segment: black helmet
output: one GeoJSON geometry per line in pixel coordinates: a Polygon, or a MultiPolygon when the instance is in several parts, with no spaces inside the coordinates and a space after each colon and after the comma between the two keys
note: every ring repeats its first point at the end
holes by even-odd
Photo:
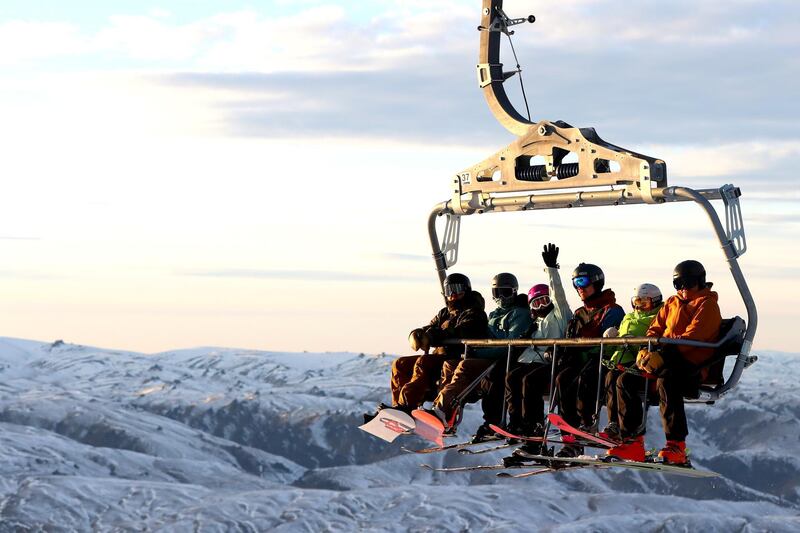
{"type": "Polygon", "coordinates": [[[591,284],[592,284],[597,292],[601,291],[604,285],[605,277],[601,268],[593,264],[580,263],[576,269],[572,272],[572,280],[574,288],[583,288],[591,284]]]}
{"type": "Polygon", "coordinates": [[[703,289],[706,285],[706,272],[702,264],[695,260],[687,260],[677,264],[673,272],[673,285],[676,290],[695,287],[703,289]]]}
{"type": "Polygon", "coordinates": [[[466,275],[458,273],[453,273],[446,277],[443,284],[443,291],[446,297],[454,294],[471,292],[471,284],[469,279],[466,275]]]}
{"type": "Polygon", "coordinates": [[[518,291],[519,286],[517,278],[513,274],[509,273],[498,273],[492,280],[492,289],[499,288],[511,288],[518,291]]]}
{"type": "Polygon", "coordinates": [[[498,273],[492,280],[491,286],[492,288],[492,297],[497,305],[504,308],[511,306],[517,294],[519,286],[517,279],[513,274],[507,273],[498,273]]]}

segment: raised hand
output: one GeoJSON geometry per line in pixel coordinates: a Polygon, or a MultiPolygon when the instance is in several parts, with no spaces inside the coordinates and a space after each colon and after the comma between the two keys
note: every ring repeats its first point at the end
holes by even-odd
{"type": "Polygon", "coordinates": [[[554,243],[549,243],[543,247],[542,257],[544,262],[547,267],[554,268],[559,268],[557,261],[559,249],[554,243]]]}

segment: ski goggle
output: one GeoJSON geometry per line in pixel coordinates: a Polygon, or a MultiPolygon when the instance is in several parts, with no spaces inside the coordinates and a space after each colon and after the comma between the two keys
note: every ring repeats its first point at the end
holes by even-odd
{"type": "Polygon", "coordinates": [[[551,304],[551,300],[550,296],[546,295],[542,295],[533,299],[529,302],[529,307],[533,310],[538,310],[543,308],[551,304]]]}
{"type": "Polygon", "coordinates": [[[700,282],[699,278],[692,276],[687,276],[683,277],[673,278],[673,287],[677,290],[688,289],[694,287],[698,287],[700,282]]]}
{"type": "Polygon", "coordinates": [[[453,295],[462,294],[467,292],[468,286],[464,284],[457,283],[455,284],[444,285],[444,293],[447,298],[453,295]]]}
{"type": "Polygon", "coordinates": [[[638,309],[649,309],[652,305],[652,299],[649,297],[635,297],[631,299],[631,304],[633,308],[638,309]]]}
{"type": "Polygon", "coordinates": [[[507,298],[512,296],[515,294],[515,290],[510,287],[498,287],[496,288],[492,288],[492,294],[493,298],[507,298]]]}
{"type": "Polygon", "coordinates": [[[590,276],[583,276],[578,276],[572,279],[572,283],[575,288],[585,288],[591,284],[590,276]]]}

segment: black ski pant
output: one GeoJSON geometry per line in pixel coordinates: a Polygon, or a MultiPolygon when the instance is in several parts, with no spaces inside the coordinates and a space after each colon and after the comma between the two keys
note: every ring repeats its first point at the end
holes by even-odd
{"type": "Polygon", "coordinates": [[[505,401],[507,406],[509,427],[528,433],[538,424],[544,424],[544,405],[543,396],[548,393],[550,377],[550,365],[535,363],[519,363],[506,377],[506,392],[505,401]]]}
{"type": "Polygon", "coordinates": [[[675,350],[667,350],[665,356],[665,367],[656,382],[657,389],[659,396],[659,404],[663,427],[667,440],[684,441],[688,434],[688,430],[684,406],[684,396],[696,397],[700,384],[700,377],[696,367],[688,362],[675,350]]]}
{"type": "Polygon", "coordinates": [[[598,410],[597,395],[599,365],[598,360],[599,355],[594,355],[585,363],[581,363],[579,359],[572,361],[559,372],[555,380],[556,387],[559,398],[559,410],[561,415],[567,423],[576,427],[580,425],[591,426],[598,410]]]}
{"type": "MultiPolygon", "coordinates": [[[[685,441],[688,431],[684,405],[684,396],[695,397],[698,391],[700,380],[696,367],[685,361],[676,350],[666,349],[664,353],[665,365],[656,380],[656,388],[659,399],[659,404],[662,423],[667,440],[685,441]]],[[[618,413],[618,421],[623,437],[637,436],[643,418],[643,405],[640,394],[644,389],[645,380],[638,376],[622,373],[616,380],[616,397],[618,413]]]]}
{"type": "Polygon", "coordinates": [[[607,400],[606,404],[609,422],[616,422],[619,426],[622,439],[638,436],[645,429],[641,427],[644,413],[642,400],[640,395],[644,391],[645,379],[633,374],[614,371],[610,371],[606,376],[607,400]]]}

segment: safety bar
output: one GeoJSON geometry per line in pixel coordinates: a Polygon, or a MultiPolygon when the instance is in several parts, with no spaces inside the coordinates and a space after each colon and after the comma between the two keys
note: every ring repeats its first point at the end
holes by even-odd
{"type": "Polygon", "coordinates": [[[539,346],[598,346],[602,345],[619,346],[644,345],[648,344],[681,345],[702,348],[719,348],[726,339],[722,339],[716,343],[712,343],[682,339],[677,339],[662,337],[609,337],[607,338],[537,339],[472,339],[446,340],[441,344],[454,345],[459,344],[472,347],[489,347],[512,346],[518,347],[539,346]]]}

